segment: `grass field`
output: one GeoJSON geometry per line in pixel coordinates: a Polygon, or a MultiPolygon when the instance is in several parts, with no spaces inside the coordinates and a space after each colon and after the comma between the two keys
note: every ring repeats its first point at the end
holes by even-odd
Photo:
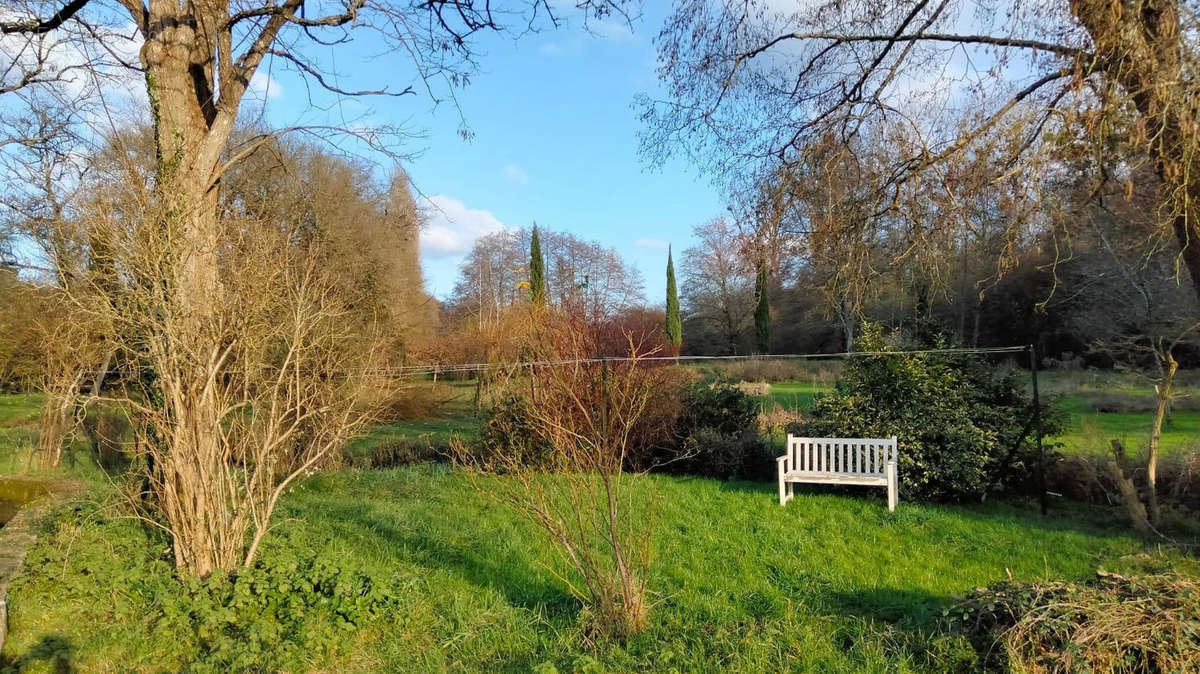
{"type": "MultiPolygon", "coordinates": [[[[291,611],[299,623],[336,639],[311,642],[306,631],[274,637],[295,640],[293,649],[238,652],[271,668],[295,671],[695,671],[945,671],[972,652],[939,621],[955,594],[1010,576],[1019,580],[1088,578],[1098,567],[1120,572],[1178,569],[1200,574],[1195,561],[1128,534],[1115,509],[1058,503],[1050,518],[1042,518],[1031,505],[995,503],[973,506],[903,505],[889,514],[875,490],[844,494],[803,488],[786,509],[777,507],[773,485],[661,476],[646,477],[642,487],[657,496],[656,567],[650,583],[655,601],[649,630],[627,644],[595,643],[564,583],[556,577],[557,559],[540,531],[502,507],[445,465],[425,464],[386,470],[346,468],[306,479],[285,496],[261,560],[280,569],[311,558],[387,589],[390,603],[386,614],[334,626],[320,606],[299,609],[269,605],[264,610],[291,611]]],[[[180,586],[173,576],[167,539],[160,531],[121,516],[109,485],[82,460],[66,471],[92,480],[91,502],[62,513],[31,554],[33,567],[15,582],[10,595],[11,629],[0,662],[19,671],[229,670],[221,653],[245,648],[256,625],[236,625],[181,613],[180,586]]],[[[1070,414],[1071,429],[1062,439],[1069,449],[1104,436],[1127,437],[1134,448],[1147,414],[1095,412],[1099,396],[1144,397],[1148,389],[1111,380],[1098,388],[1051,376],[1048,387],[1070,414]]],[[[393,440],[446,443],[454,434],[470,441],[480,429],[470,405],[471,383],[458,383],[441,416],[379,425],[355,441],[349,452],[362,456],[393,440]]],[[[27,472],[41,398],[37,396],[0,396],[0,474],[27,472]]],[[[804,410],[824,388],[811,382],[781,382],[761,401],[804,410]]],[[[1165,440],[1169,449],[1188,446],[1200,431],[1200,412],[1179,410],[1165,440]]]]}
{"type": "MultiPolygon", "coordinates": [[[[268,540],[264,557],[312,554],[336,566],[361,571],[399,594],[396,613],[348,629],[336,649],[304,651],[280,662],[263,652],[268,668],[337,671],[528,671],[549,662],[560,671],[698,670],[899,671],[943,669],[960,642],[938,636],[938,619],[954,594],[999,579],[1085,578],[1101,567],[1118,572],[1192,564],[1177,557],[1149,552],[1141,541],[1106,528],[1108,514],[1066,509],[1045,520],[1029,508],[1000,504],[972,507],[905,505],[890,515],[878,498],[801,491],[785,510],[779,508],[769,485],[654,476],[643,484],[658,494],[656,565],[651,585],[656,598],[649,631],[624,645],[588,643],[575,603],[551,571],[557,563],[541,533],[443,466],[425,465],[385,471],[342,471],[309,479],[286,497],[277,529],[268,540]]],[[[153,578],[170,574],[162,536],[127,520],[105,518],[95,511],[80,525],[65,525],[39,544],[44,564],[13,587],[11,633],[3,653],[37,669],[66,661],[80,671],[175,670],[206,656],[195,634],[174,630],[151,588],[153,578]]]]}
{"type": "Polygon", "coordinates": [[[30,472],[31,466],[29,461],[31,449],[36,441],[36,426],[44,398],[38,394],[12,394],[0,396],[0,475],[30,472]]]}

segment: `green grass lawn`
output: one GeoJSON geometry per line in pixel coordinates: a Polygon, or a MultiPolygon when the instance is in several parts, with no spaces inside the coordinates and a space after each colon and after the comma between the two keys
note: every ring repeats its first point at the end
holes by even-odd
{"type": "MultiPolygon", "coordinates": [[[[261,653],[266,668],[336,671],[526,671],[549,662],[561,671],[700,670],[886,671],[939,670],[947,664],[929,653],[958,642],[938,638],[938,619],[953,595],[999,579],[1086,578],[1099,567],[1119,572],[1192,563],[1150,551],[1142,541],[1113,531],[1107,513],[1065,508],[1045,520],[1029,508],[1001,504],[961,507],[904,504],[893,514],[866,492],[843,495],[802,490],[785,509],[777,506],[772,485],[652,476],[642,486],[658,494],[656,560],[650,586],[655,595],[649,631],[625,644],[590,644],[580,624],[578,606],[551,571],[558,563],[543,535],[445,466],[425,465],[380,471],[347,470],[308,479],[287,495],[264,551],[264,560],[311,554],[337,567],[367,574],[396,593],[395,612],[348,628],[333,649],[303,649],[278,662],[274,653],[261,653]]],[[[203,657],[204,642],[165,618],[155,579],[171,575],[163,536],[128,519],[107,519],[102,508],[68,516],[57,532],[44,537],[32,557],[43,562],[15,584],[11,597],[11,631],[3,655],[29,665],[50,666],[54,655],[82,671],[175,670],[203,657]]]]}
{"type": "Polygon", "coordinates": [[[769,407],[776,404],[789,410],[798,411],[806,411],[811,409],[817,394],[829,392],[833,388],[821,384],[796,381],[798,382],[780,382],[771,384],[770,392],[764,396],[755,396],[756,400],[762,405],[769,407]]]}
{"type": "Polygon", "coordinates": [[[347,445],[347,454],[352,460],[366,457],[379,448],[395,442],[414,443],[428,447],[446,447],[454,437],[469,443],[478,438],[481,422],[472,405],[474,380],[445,382],[441,388],[449,391],[442,401],[440,412],[437,416],[389,421],[372,425],[347,445]]]}
{"type": "MultiPolygon", "coordinates": [[[[1084,396],[1063,396],[1058,403],[1069,413],[1066,432],[1054,439],[1063,443],[1063,450],[1068,452],[1091,451],[1107,452],[1111,439],[1119,439],[1130,452],[1144,452],[1148,444],[1154,416],[1151,412],[1106,413],[1093,410],[1088,398],[1084,396]]],[[[1188,448],[1195,449],[1200,448],[1200,411],[1188,410],[1176,410],[1164,425],[1161,441],[1161,450],[1165,456],[1188,448]]]]}
{"type": "Polygon", "coordinates": [[[10,394],[0,396],[0,475],[7,475],[29,472],[31,452],[37,437],[36,426],[44,399],[41,394],[10,394]]]}
{"type": "MultiPolygon", "coordinates": [[[[1114,510],[1062,503],[1045,519],[1031,507],[1000,503],[975,506],[902,505],[890,515],[875,490],[843,493],[803,489],[785,509],[776,504],[773,485],[651,475],[643,485],[658,497],[654,603],[649,631],[626,644],[592,643],[574,600],[552,572],[558,561],[540,530],[503,508],[445,465],[426,464],[387,470],[345,469],[303,480],[284,497],[261,560],[284,569],[298,559],[314,558],[387,590],[391,608],[383,615],[335,627],[333,644],[304,643],[291,650],[241,653],[262,662],[265,669],[344,671],[551,671],[705,670],[944,671],[964,646],[938,620],[954,595],[999,579],[1084,579],[1100,568],[1123,572],[1180,568],[1195,573],[1197,564],[1128,534],[1114,510]]],[[[198,617],[181,614],[180,585],[173,577],[168,541],[160,531],[122,516],[109,485],[92,471],[93,502],[62,513],[31,554],[32,567],[15,584],[10,595],[11,630],[0,661],[22,671],[59,671],[66,663],[80,671],[224,670],[216,655],[250,637],[200,631],[198,617]]],[[[471,383],[456,384],[442,416],[377,425],[356,441],[352,451],[366,454],[393,440],[445,443],[452,436],[476,438],[480,425],[470,406],[471,383]]],[[[21,472],[34,440],[39,396],[0,396],[0,472],[21,472]]],[[[1145,415],[1092,412],[1094,391],[1064,385],[1059,391],[1073,424],[1063,441],[1102,434],[1137,436],[1145,415]]],[[[821,389],[810,382],[773,384],[770,401],[805,410],[821,389]]],[[[1182,447],[1199,432],[1196,412],[1177,412],[1168,444],[1182,447]]],[[[319,608],[304,608],[297,620],[320,628],[329,617],[319,608]]]]}

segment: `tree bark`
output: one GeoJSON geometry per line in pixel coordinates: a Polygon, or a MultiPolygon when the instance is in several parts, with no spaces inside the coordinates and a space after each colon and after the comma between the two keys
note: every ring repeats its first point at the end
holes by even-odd
{"type": "Polygon", "coordinates": [[[1147,458],[1147,500],[1149,521],[1156,526],[1161,522],[1161,514],[1157,494],[1156,478],[1157,474],[1157,465],[1162,428],[1166,414],[1172,399],[1172,391],[1173,379],[1178,368],[1178,363],[1171,353],[1168,351],[1159,358],[1165,358],[1165,369],[1160,383],[1156,386],[1157,404],[1147,458]]]}
{"type": "Polygon", "coordinates": [[[1152,529],[1148,520],[1146,509],[1139,498],[1136,489],[1131,480],[1127,477],[1121,464],[1124,457],[1124,449],[1119,440],[1113,439],[1112,443],[1113,457],[1109,459],[1107,466],[1110,476],[1117,486],[1122,502],[1126,509],[1134,528],[1141,533],[1150,533],[1152,529]]]}

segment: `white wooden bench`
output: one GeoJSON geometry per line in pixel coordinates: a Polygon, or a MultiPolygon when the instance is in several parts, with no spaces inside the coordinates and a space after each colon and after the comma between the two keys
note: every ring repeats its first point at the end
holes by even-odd
{"type": "Polygon", "coordinates": [[[885,439],[841,438],[804,438],[787,435],[787,453],[777,459],[779,500],[781,506],[793,498],[793,484],[800,483],[875,486],[887,486],[889,511],[894,511],[898,500],[898,479],[896,463],[897,440],[895,436],[885,439]]]}

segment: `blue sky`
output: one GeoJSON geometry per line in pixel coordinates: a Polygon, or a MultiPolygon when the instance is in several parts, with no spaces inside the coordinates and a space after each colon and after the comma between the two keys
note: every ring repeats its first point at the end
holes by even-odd
{"type": "MultiPolygon", "coordinates": [[[[681,250],[689,245],[692,227],[725,211],[718,191],[681,160],[650,170],[637,156],[638,115],[631,105],[635,93],[656,91],[654,37],[662,24],[664,7],[646,7],[646,13],[630,27],[618,22],[593,23],[589,32],[575,16],[566,27],[516,37],[515,33],[486,36],[480,43],[480,70],[467,88],[457,90],[458,102],[474,136],[469,142],[460,137],[461,120],[452,103],[434,107],[427,96],[345,101],[327,113],[311,106],[302,81],[275,64],[257,84],[265,90],[269,118],[277,125],[318,121],[330,115],[405,125],[426,135],[411,142],[410,149],[420,154],[406,165],[414,184],[429,205],[430,227],[423,237],[423,262],[428,290],[443,299],[452,289],[461,258],[477,235],[501,227],[544,226],[612,246],[643,272],[648,305],[657,306],[664,302],[666,242],[681,250]]],[[[413,81],[407,62],[395,57],[370,58],[367,44],[329,54],[342,73],[341,86],[402,89],[413,81]],[[366,67],[344,65],[356,61],[366,67]]]]}

